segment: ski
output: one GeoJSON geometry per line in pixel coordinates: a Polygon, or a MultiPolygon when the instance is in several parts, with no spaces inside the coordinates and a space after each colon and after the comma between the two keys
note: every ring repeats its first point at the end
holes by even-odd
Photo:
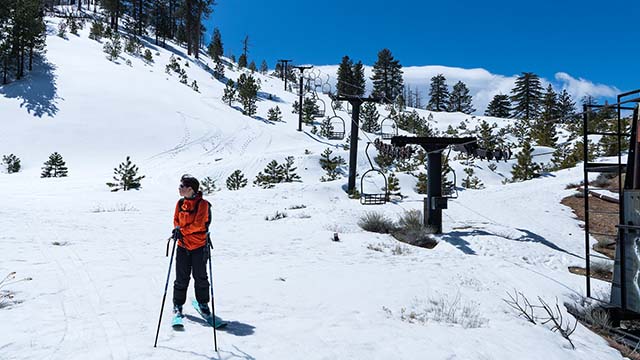
{"type": "MultiPolygon", "coordinates": [[[[214,326],[213,322],[214,324],[213,318],[210,314],[208,315],[203,314],[201,311],[198,303],[197,300],[193,300],[192,303],[193,306],[198,313],[210,326],[214,326]]],[[[215,320],[215,328],[218,329],[225,327],[228,324],[220,319],[220,318],[216,317],[215,320]]]]}

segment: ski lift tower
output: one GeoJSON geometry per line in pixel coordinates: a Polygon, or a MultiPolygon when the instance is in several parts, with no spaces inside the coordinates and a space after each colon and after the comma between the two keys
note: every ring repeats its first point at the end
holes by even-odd
{"type": "Polygon", "coordinates": [[[584,188],[586,294],[591,299],[591,258],[600,256],[590,253],[591,234],[615,240],[615,258],[610,300],[606,306],[614,326],[619,326],[621,320],[640,319],[640,254],[638,250],[640,243],[640,184],[640,89],[618,95],[617,103],[603,105],[587,104],[583,106],[584,188]],[[619,200],[617,233],[597,233],[591,228],[590,214],[604,213],[599,210],[590,208],[589,202],[589,173],[606,173],[617,175],[619,200]],[[613,137],[617,143],[618,155],[616,161],[604,163],[589,157],[589,136],[613,137]],[[615,131],[601,132],[592,124],[591,120],[604,121],[616,120],[615,131]],[[606,108],[617,111],[617,117],[610,119],[592,118],[598,111],[606,108]],[[629,133],[623,123],[622,111],[633,111],[629,133]],[[629,144],[626,164],[623,160],[623,143],[629,144]]]}
{"type": "Polygon", "coordinates": [[[350,139],[350,148],[349,171],[348,186],[347,191],[350,196],[355,192],[356,181],[357,155],[359,128],[359,118],[360,106],[365,102],[374,102],[379,103],[381,99],[374,97],[369,97],[367,98],[355,95],[340,95],[335,98],[336,101],[346,101],[353,106],[350,139]]]}
{"type": "Polygon", "coordinates": [[[477,147],[476,138],[472,137],[457,138],[451,137],[417,137],[395,136],[391,138],[391,145],[402,147],[406,145],[413,144],[420,145],[428,153],[428,191],[427,196],[424,201],[424,224],[430,226],[434,229],[434,233],[438,234],[442,233],[442,210],[447,209],[448,201],[448,197],[442,195],[442,153],[447,147],[452,145],[456,146],[456,150],[464,151],[471,155],[477,147]]]}

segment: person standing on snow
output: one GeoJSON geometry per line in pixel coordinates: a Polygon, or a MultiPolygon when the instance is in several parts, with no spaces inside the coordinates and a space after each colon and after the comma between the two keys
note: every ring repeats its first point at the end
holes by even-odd
{"type": "Polygon", "coordinates": [[[181,178],[179,189],[180,199],[176,205],[174,216],[174,235],[179,240],[176,256],[176,275],[173,292],[174,314],[182,316],[182,311],[186,298],[190,278],[192,273],[195,284],[195,296],[203,316],[211,317],[211,313],[208,306],[210,298],[209,291],[209,283],[206,268],[209,254],[208,241],[208,228],[211,221],[211,211],[209,202],[202,198],[203,194],[199,189],[199,181],[192,176],[184,174],[181,178]]]}

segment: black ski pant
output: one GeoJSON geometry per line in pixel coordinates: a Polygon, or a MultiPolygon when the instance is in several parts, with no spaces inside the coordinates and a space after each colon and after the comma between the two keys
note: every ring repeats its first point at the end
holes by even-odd
{"type": "Polygon", "coordinates": [[[174,305],[183,305],[186,301],[187,291],[191,275],[193,273],[196,300],[200,303],[208,303],[210,298],[209,291],[209,284],[206,267],[208,259],[207,247],[205,246],[192,250],[188,250],[182,247],[178,246],[176,256],[176,276],[174,284],[174,288],[173,299],[174,305]]]}

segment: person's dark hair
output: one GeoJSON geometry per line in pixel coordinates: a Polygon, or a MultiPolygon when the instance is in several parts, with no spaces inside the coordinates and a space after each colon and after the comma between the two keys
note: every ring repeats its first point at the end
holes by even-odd
{"type": "Polygon", "coordinates": [[[191,175],[187,174],[186,174],[181,177],[181,182],[185,187],[189,187],[193,189],[193,191],[197,193],[199,190],[199,182],[196,178],[191,175]]]}

